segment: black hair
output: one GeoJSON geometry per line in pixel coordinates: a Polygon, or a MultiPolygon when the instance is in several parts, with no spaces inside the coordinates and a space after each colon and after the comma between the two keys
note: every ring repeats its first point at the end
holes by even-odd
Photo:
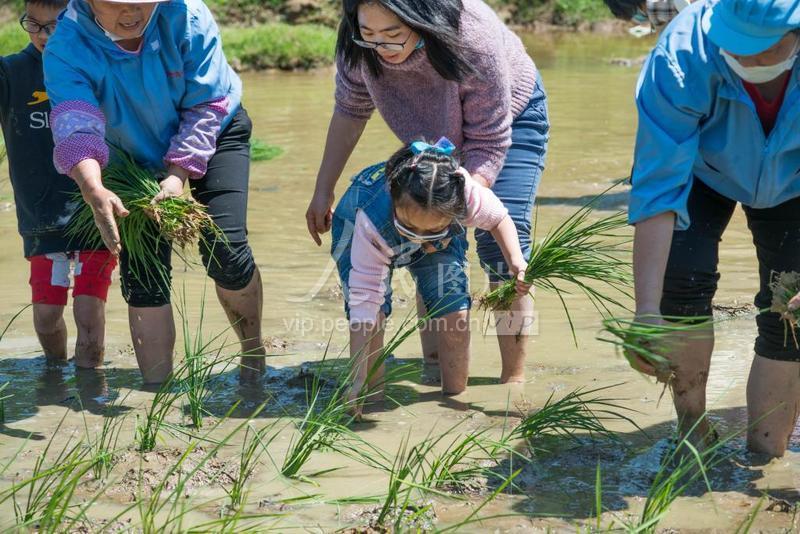
{"type": "Polygon", "coordinates": [[[456,219],[463,218],[467,211],[465,195],[465,176],[459,171],[460,165],[457,157],[430,150],[415,154],[409,145],[396,152],[388,161],[386,167],[386,178],[393,204],[409,199],[425,210],[433,210],[445,216],[456,219]]]}
{"type": "Polygon", "coordinates": [[[616,18],[628,21],[633,18],[637,11],[641,7],[645,0],[603,0],[606,5],[616,18]]]}
{"type": "Polygon", "coordinates": [[[475,68],[466,56],[460,39],[461,17],[463,9],[462,0],[343,0],[343,15],[340,23],[336,48],[337,55],[343,58],[348,66],[353,68],[365,61],[373,75],[378,76],[382,73],[382,67],[377,57],[377,51],[360,47],[353,42],[352,37],[361,38],[358,19],[358,7],[365,3],[376,3],[392,12],[423,39],[425,44],[424,50],[435,70],[445,79],[451,81],[462,81],[470,75],[478,74],[475,68]]]}
{"type": "Polygon", "coordinates": [[[70,0],[24,0],[24,4],[27,5],[32,4],[49,8],[65,9],[68,4],[70,0]]]}

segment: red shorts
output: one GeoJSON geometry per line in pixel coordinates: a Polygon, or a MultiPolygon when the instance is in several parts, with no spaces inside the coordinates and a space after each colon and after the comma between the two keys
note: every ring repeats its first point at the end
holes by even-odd
{"type": "Polygon", "coordinates": [[[46,254],[29,258],[31,269],[30,284],[32,288],[32,300],[34,304],[66,305],[71,279],[74,280],[73,298],[82,295],[92,296],[106,301],[111,280],[111,275],[117,263],[116,258],[106,250],[46,254]]]}

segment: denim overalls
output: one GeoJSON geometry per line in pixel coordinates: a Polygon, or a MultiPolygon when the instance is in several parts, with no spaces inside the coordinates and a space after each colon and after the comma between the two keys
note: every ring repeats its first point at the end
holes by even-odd
{"type": "Polygon", "coordinates": [[[336,207],[332,223],[332,255],[337,264],[345,299],[345,310],[349,315],[349,278],[352,267],[351,253],[356,214],[360,210],[365,213],[394,253],[385,284],[386,289],[385,300],[381,308],[387,318],[392,312],[391,302],[392,298],[391,279],[394,268],[405,267],[409,269],[431,317],[440,317],[453,312],[465,310],[471,307],[467,269],[466,253],[468,245],[464,228],[457,224],[452,225],[449,241],[438,242],[436,252],[426,252],[421,244],[415,243],[400,235],[395,228],[392,202],[385,180],[385,163],[380,163],[364,170],[354,177],[352,183],[336,207]]]}

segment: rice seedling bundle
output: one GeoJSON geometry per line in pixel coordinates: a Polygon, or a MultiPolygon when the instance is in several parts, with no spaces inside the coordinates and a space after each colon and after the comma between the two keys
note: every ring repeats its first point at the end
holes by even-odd
{"type": "Polygon", "coordinates": [[[800,292],[800,273],[794,272],[783,272],[774,275],[770,287],[773,294],[773,298],[770,311],[778,313],[784,323],[785,329],[785,345],[788,345],[788,337],[790,332],[796,348],[800,348],[797,335],[798,324],[800,321],[800,309],[790,310],[788,304],[791,299],[800,292]]]}
{"type": "Polygon", "coordinates": [[[654,368],[659,381],[668,384],[672,381],[674,374],[671,363],[663,354],[669,350],[670,339],[676,335],[683,337],[700,337],[708,335],[708,326],[713,323],[710,316],[705,320],[690,320],[684,317],[662,317],[667,321],[661,324],[656,324],[633,320],[629,320],[618,318],[611,318],[604,320],[602,330],[597,339],[603,342],[613,344],[632,366],[637,367],[636,358],[640,359],[654,368]]]}
{"type": "MultiPolygon", "coordinates": [[[[149,171],[138,166],[130,156],[117,151],[117,160],[103,172],[103,185],[118,196],[131,214],[117,221],[122,248],[127,252],[131,269],[135,276],[144,282],[154,282],[141,275],[154,266],[162,266],[157,255],[158,244],[168,241],[183,248],[196,241],[204,240],[210,235],[215,240],[225,240],[222,231],[214,222],[203,205],[187,197],[171,197],[153,205],[152,198],[160,192],[158,180],[149,171]]],[[[96,226],[92,208],[76,193],[75,199],[81,206],[70,225],[68,233],[71,238],[100,248],[104,245],[100,233],[96,226]]],[[[168,276],[161,267],[162,278],[168,276]]]]}
{"type": "Polygon", "coordinates": [[[528,445],[531,452],[543,451],[535,442],[546,436],[556,436],[576,440],[578,432],[584,432],[592,436],[602,437],[612,440],[619,439],[604,425],[608,421],[624,421],[638,427],[628,414],[634,411],[622,405],[622,399],[604,396],[606,391],[618,386],[620,384],[589,389],[578,388],[557,401],[552,394],[541,409],[523,415],[522,422],[511,431],[509,439],[523,439],[528,445]]]}
{"type": "MultiPolygon", "coordinates": [[[[591,219],[598,196],[548,233],[540,242],[533,244],[530,259],[525,274],[525,281],[547,291],[555,292],[561,300],[571,325],[573,325],[562,296],[569,293],[560,285],[566,283],[584,293],[598,310],[608,312],[610,305],[624,307],[614,294],[629,296],[629,289],[632,283],[632,272],[627,245],[631,238],[620,232],[627,227],[627,217],[622,211],[595,221],[591,219]],[[595,289],[595,283],[603,286],[611,291],[595,289]]],[[[489,310],[509,310],[516,298],[515,281],[509,280],[498,288],[483,296],[479,303],[481,308],[489,310]]]]}

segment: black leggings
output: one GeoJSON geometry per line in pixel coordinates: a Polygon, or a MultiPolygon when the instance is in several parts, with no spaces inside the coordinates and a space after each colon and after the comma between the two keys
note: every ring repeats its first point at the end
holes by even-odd
{"type": "MultiPolygon", "coordinates": [[[[201,258],[209,276],[222,288],[235,291],[245,288],[252,280],[256,267],[247,237],[246,219],[250,163],[250,139],[253,126],[245,110],[241,108],[218,138],[216,152],[208,164],[207,174],[202,179],[190,180],[191,193],[194,199],[208,207],[208,212],[224,233],[228,242],[214,242],[214,235],[205,235],[200,247],[201,258]]],[[[155,268],[147,270],[133,268],[124,249],[120,257],[120,272],[123,297],[128,304],[135,307],[158,307],[170,303],[170,280],[163,279],[155,268]]],[[[152,244],[168,274],[171,270],[171,244],[163,240],[152,244]]]]}
{"type": "MultiPolygon", "coordinates": [[[[706,318],[712,316],[712,300],[716,292],[718,280],[719,244],[736,206],[737,202],[720,194],[695,177],[688,201],[688,209],[691,225],[686,231],[674,231],[665,278],[661,309],[662,315],[692,318],[706,318]]],[[[800,271],[800,197],[771,208],[757,209],[743,206],[756,250],[759,265],[760,287],[754,299],[755,306],[760,310],[768,309],[772,302],[772,293],[769,287],[774,272],[800,271]]],[[[758,334],[755,344],[755,353],[768,359],[786,361],[800,361],[800,353],[790,334],[787,341],[785,326],[776,312],[767,312],[756,315],[758,334]]]]}

